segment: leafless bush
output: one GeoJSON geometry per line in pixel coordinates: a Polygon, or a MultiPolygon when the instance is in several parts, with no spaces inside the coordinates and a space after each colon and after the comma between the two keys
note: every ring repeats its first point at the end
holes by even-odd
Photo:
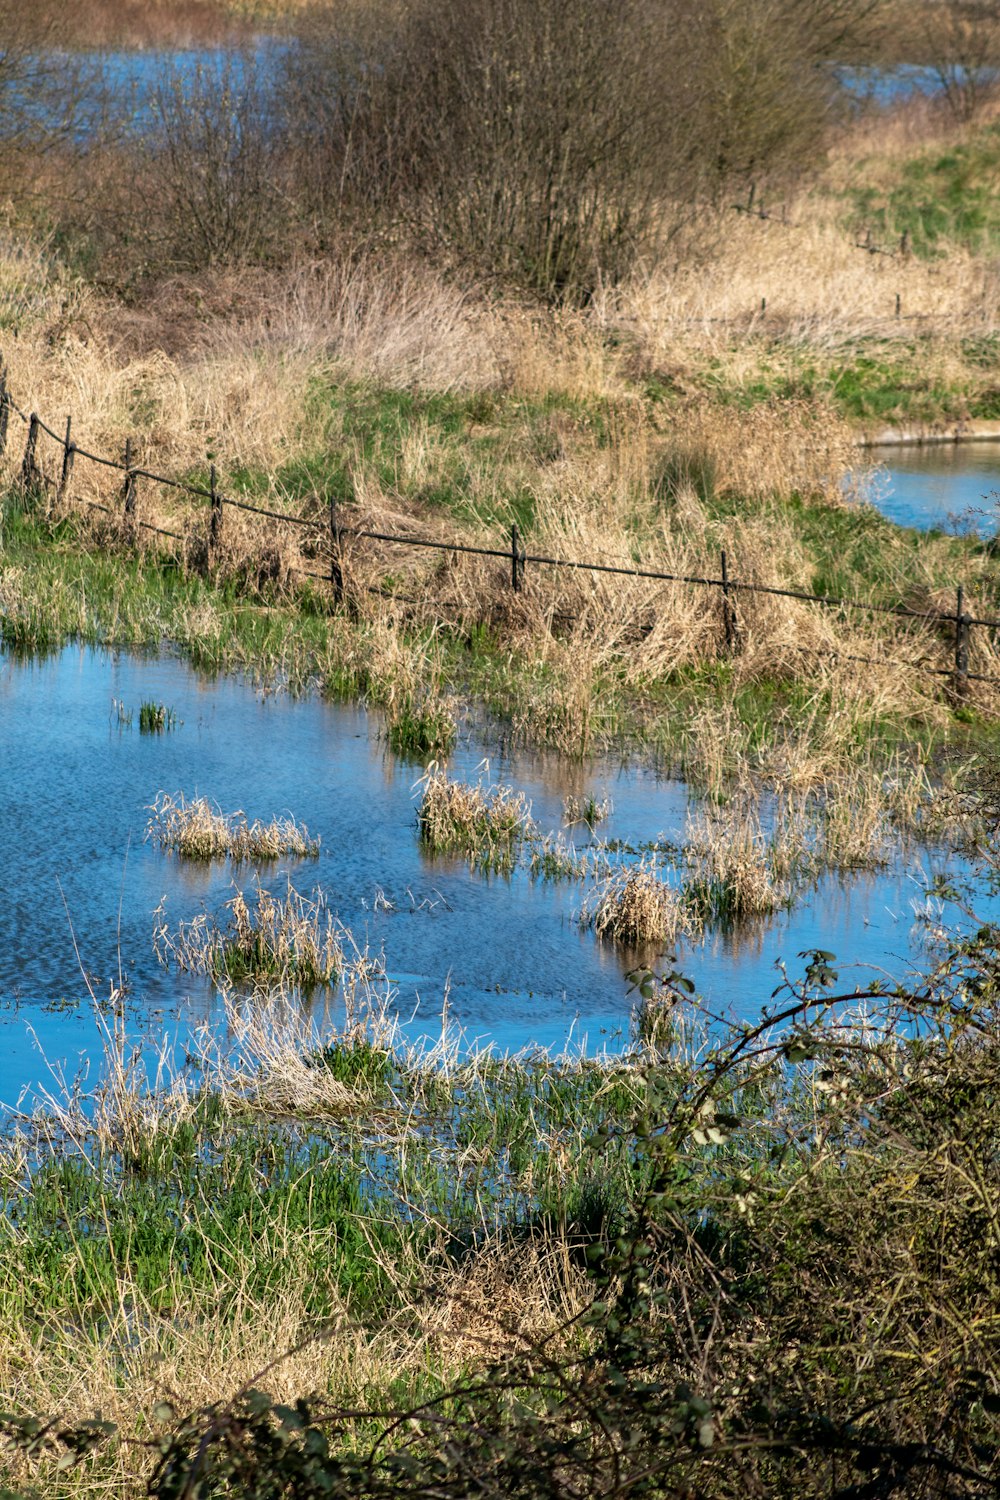
{"type": "Polygon", "coordinates": [[[783,0],[720,0],[709,6],[676,0],[452,0],[401,7],[389,2],[329,10],[290,60],[289,86],[301,153],[301,176],[317,219],[339,228],[352,215],[370,233],[397,238],[402,230],[436,255],[557,300],[586,300],[600,283],[619,279],[654,242],[669,205],[684,207],[744,176],[802,165],[819,143],[827,118],[833,78],[816,65],[834,55],[870,6],[865,0],[814,0],[806,7],[783,0]]]}
{"type": "Polygon", "coordinates": [[[276,96],[263,69],[249,52],[234,50],[218,61],[206,62],[191,75],[165,65],[150,95],[142,118],[136,128],[96,147],[87,166],[86,183],[70,212],[70,233],[79,244],[85,243],[102,280],[129,289],[170,273],[267,263],[281,239],[288,217],[288,200],[282,186],[280,125],[276,96]]]}

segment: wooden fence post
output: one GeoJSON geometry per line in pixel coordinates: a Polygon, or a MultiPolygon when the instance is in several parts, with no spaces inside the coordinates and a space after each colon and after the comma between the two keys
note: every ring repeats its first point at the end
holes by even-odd
{"type": "Polygon", "coordinates": [[[60,479],[57,494],[57,502],[61,504],[67,496],[73,468],[75,452],[75,447],[72,441],[72,422],[71,415],[67,416],[63,458],[60,479]]]}
{"type": "Polygon", "coordinates": [[[21,487],[26,491],[32,488],[36,480],[37,475],[35,463],[38,439],[39,421],[37,414],[32,413],[30,417],[26,445],[21,468],[21,487]]]}
{"type": "Polygon", "coordinates": [[[968,640],[969,618],[964,611],[964,593],[963,586],[959,584],[956,596],[954,673],[956,694],[961,697],[966,696],[968,691],[968,640]]]}
{"type": "Polygon", "coordinates": [[[123,509],[126,522],[134,527],[136,514],[137,500],[137,479],[132,467],[132,439],[127,437],[125,446],[124,461],[125,475],[122,490],[123,509]]]}
{"type": "Polygon", "coordinates": [[[511,525],[511,587],[514,592],[520,592],[524,569],[523,551],[520,545],[518,528],[516,522],[511,525]]]}
{"type": "Polygon", "coordinates": [[[721,572],[722,606],[725,641],[727,651],[733,651],[737,641],[737,624],[735,612],[730,597],[726,550],[721,549],[721,572]]]}
{"type": "Polygon", "coordinates": [[[0,459],[6,453],[10,409],[6,369],[4,367],[0,372],[0,459]]]}
{"type": "Polygon", "coordinates": [[[339,604],[342,600],[344,588],[343,581],[342,554],[342,544],[336,498],[331,495],[330,504],[331,564],[330,579],[335,602],[339,604]]]}
{"type": "Polygon", "coordinates": [[[214,565],[218,548],[221,540],[223,513],[223,501],[217,487],[217,473],[214,463],[210,468],[210,507],[208,549],[208,560],[210,568],[214,565]]]}

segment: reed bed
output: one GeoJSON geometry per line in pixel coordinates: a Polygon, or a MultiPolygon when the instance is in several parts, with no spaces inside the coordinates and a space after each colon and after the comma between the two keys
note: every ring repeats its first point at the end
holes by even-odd
{"type": "Polygon", "coordinates": [[[258,819],[250,823],[242,810],[226,815],[205,797],[188,800],[180,793],[172,795],[160,792],[149,810],[152,814],[147,823],[146,838],[162,849],[192,860],[230,859],[234,864],[267,862],[286,856],[303,859],[318,857],[320,842],[292,817],[274,818],[267,824],[258,819]]]}

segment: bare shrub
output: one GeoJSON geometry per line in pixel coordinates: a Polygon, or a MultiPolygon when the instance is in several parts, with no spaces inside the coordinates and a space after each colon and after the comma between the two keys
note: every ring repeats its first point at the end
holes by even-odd
{"type": "Polygon", "coordinates": [[[165,65],[148,102],[149,119],[133,130],[129,139],[117,140],[90,165],[89,200],[73,209],[77,238],[88,243],[103,280],[132,292],[146,281],[170,272],[265,262],[287,222],[287,201],[281,187],[277,102],[272,87],[250,51],[234,51],[201,66],[191,75],[165,65]]]}
{"type": "Polygon", "coordinates": [[[668,201],[688,211],[698,198],[749,174],[800,167],[816,150],[825,127],[833,80],[817,63],[827,60],[869,6],[813,0],[809,7],[770,0],[718,0],[708,8],[681,0],[430,0],[404,7],[384,5],[328,8],[306,44],[290,59],[290,92],[305,143],[301,173],[316,216],[341,233],[345,211],[366,229],[395,236],[400,226],[437,255],[556,301],[584,302],[605,282],[620,280],[652,244],[668,201]]]}

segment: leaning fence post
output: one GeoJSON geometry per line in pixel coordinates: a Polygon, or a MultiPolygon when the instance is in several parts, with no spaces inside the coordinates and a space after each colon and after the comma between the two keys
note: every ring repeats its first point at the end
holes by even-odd
{"type": "Polygon", "coordinates": [[[221,536],[223,512],[223,501],[217,487],[217,472],[213,463],[210,468],[210,509],[208,550],[210,567],[214,563],[221,536]]]}
{"type": "Polygon", "coordinates": [[[516,522],[511,525],[511,587],[514,592],[520,592],[523,571],[523,555],[520,545],[518,528],[516,522]]]}
{"type": "Polygon", "coordinates": [[[124,461],[125,476],[122,489],[122,494],[124,515],[127,522],[134,525],[137,500],[137,479],[132,467],[132,439],[127,437],[125,446],[124,461]]]}
{"type": "Polygon", "coordinates": [[[331,495],[330,504],[331,562],[330,579],[334,598],[337,603],[341,602],[343,594],[342,544],[336,498],[331,495]]]}
{"type": "Polygon", "coordinates": [[[71,415],[67,415],[62,465],[57,495],[57,503],[62,503],[67,496],[73,468],[75,452],[75,446],[72,441],[72,422],[71,415]]]}
{"type": "Polygon", "coordinates": [[[6,450],[10,408],[6,368],[0,370],[0,459],[4,456],[6,450]]]}
{"type": "Polygon", "coordinates": [[[963,585],[957,586],[955,624],[955,691],[960,696],[965,696],[968,689],[968,638],[969,618],[964,611],[964,594],[963,585]]]}
{"type": "Polygon", "coordinates": [[[36,465],[35,460],[38,440],[39,420],[36,413],[32,413],[30,417],[26,445],[21,468],[21,480],[22,488],[26,491],[32,488],[36,479],[36,465]]]}
{"type": "Polygon", "coordinates": [[[723,620],[725,640],[727,650],[732,651],[736,643],[737,629],[735,612],[730,597],[726,550],[721,549],[721,579],[723,620]]]}

